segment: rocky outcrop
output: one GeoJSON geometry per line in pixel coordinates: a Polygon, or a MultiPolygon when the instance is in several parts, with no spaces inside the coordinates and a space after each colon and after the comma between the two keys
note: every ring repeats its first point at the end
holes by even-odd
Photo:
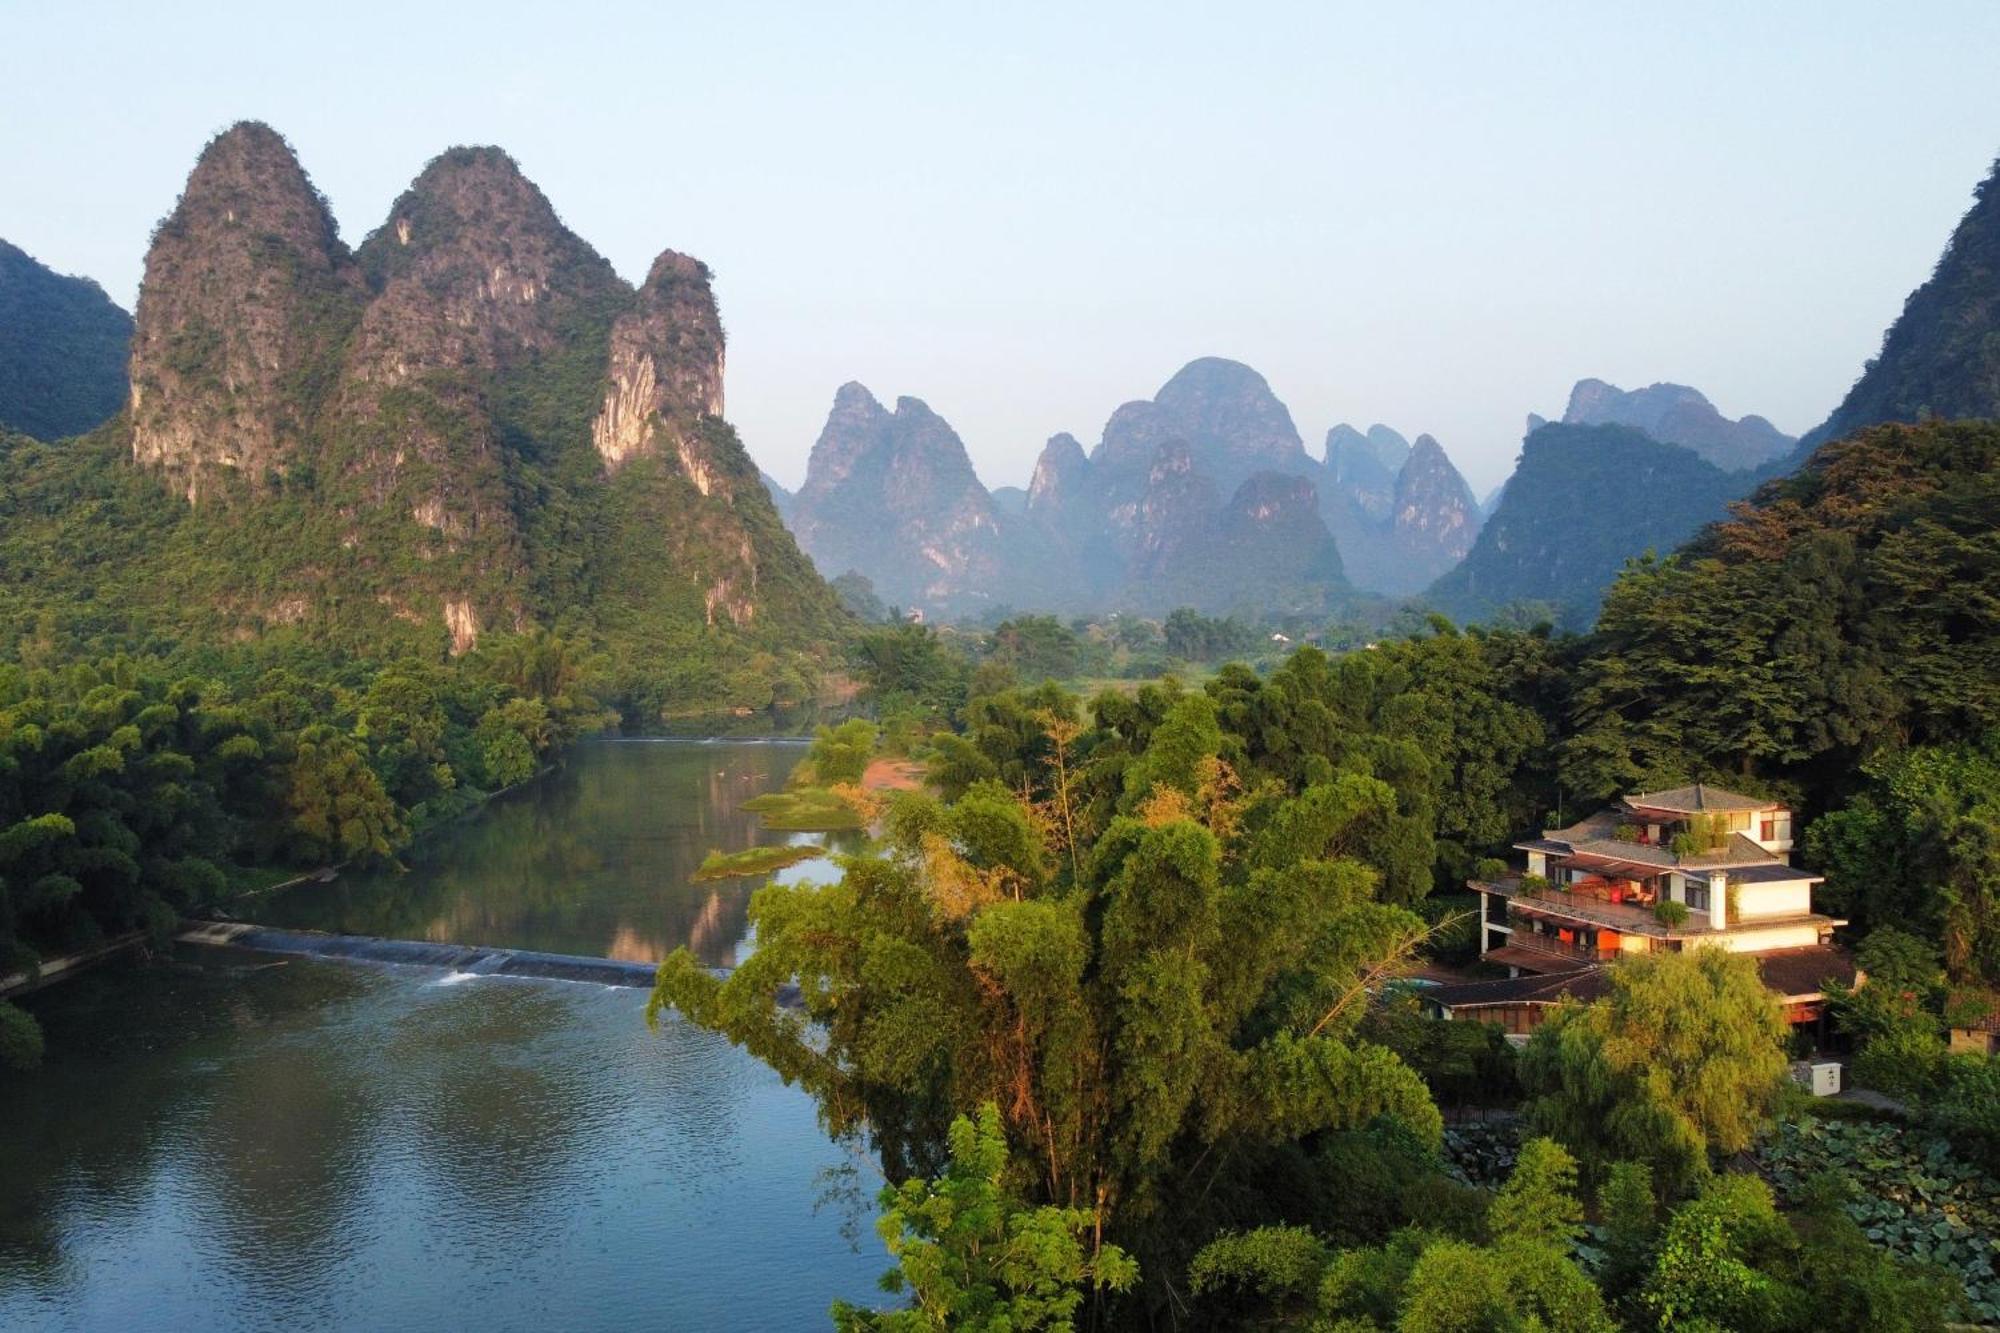
{"type": "Polygon", "coordinates": [[[602,408],[592,426],[592,442],[610,471],[636,455],[668,453],[701,493],[708,496],[723,481],[714,460],[705,455],[699,427],[703,417],[723,417],[724,336],[706,265],[669,250],[655,261],[633,307],[612,326],[608,383],[602,408]]]}
{"type": "Polygon", "coordinates": [[[1212,613],[1245,612],[1256,614],[1325,610],[1329,595],[1344,587],[1340,555],[1321,514],[1317,489],[1309,478],[1274,472],[1253,473],[1219,508],[1213,502],[1213,487],[1198,476],[1191,484],[1179,466],[1183,450],[1163,445],[1160,491],[1173,495],[1179,508],[1154,530],[1171,536],[1153,543],[1120,596],[1122,605],[1156,615],[1184,605],[1212,613]]]}
{"type": "Polygon", "coordinates": [[[1011,579],[1000,517],[951,427],[918,398],[900,397],[893,412],[885,409],[863,385],[842,385],[809,460],[807,477],[791,504],[789,522],[801,546],[829,578],[854,569],[870,579],[885,602],[905,606],[939,606],[996,597],[1011,579]]]}
{"type": "MultiPolygon", "coordinates": [[[[133,358],[133,455],[202,507],[246,476],[250,500],[277,479],[296,525],[283,542],[256,547],[260,586],[223,595],[257,630],[282,623],[361,634],[422,626],[444,650],[466,652],[485,633],[537,623],[601,624],[638,661],[725,651],[717,631],[739,631],[740,652],[820,650],[842,613],[781,522],[741,444],[723,420],[724,341],[706,267],[688,256],[665,251],[636,291],[559,219],[547,199],[497,147],[453,148],[430,162],[351,257],[285,143],[265,127],[241,125],[209,146],[150,255],[133,358]]],[[[223,545],[255,521],[219,528],[223,545]]]]}
{"type": "MultiPolygon", "coordinates": [[[[1753,470],[1789,453],[1797,442],[1760,416],[1749,415],[1737,420],[1726,419],[1699,391],[1684,385],[1660,383],[1628,392],[1599,379],[1583,379],[1574,386],[1562,420],[1565,424],[1584,425],[1618,424],[1638,429],[1658,441],[1685,446],[1724,471],[1753,470]]],[[[1539,418],[1530,419],[1531,434],[1539,418]]]]}
{"type": "Polygon", "coordinates": [[[127,364],[133,321],[93,280],[58,275],[12,244],[0,240],[0,428],[51,441],[81,434],[100,425],[124,407],[128,396],[127,364]]]}
{"type": "Polygon", "coordinates": [[[1412,589],[1423,587],[1458,563],[1470,550],[1483,522],[1480,507],[1467,483],[1432,435],[1420,435],[1397,476],[1392,512],[1391,538],[1412,589]]]}
{"type": "MultiPolygon", "coordinates": [[[[1125,607],[1254,609],[1259,585],[1272,590],[1271,606],[1326,605],[1346,589],[1318,507],[1321,466],[1304,452],[1288,411],[1254,370],[1235,362],[1206,357],[1181,369],[1153,399],[1125,403],[1112,414],[1095,449],[1088,454],[1071,434],[1056,434],[1043,447],[1024,497],[1004,501],[982,488],[956,436],[922,404],[906,398],[890,414],[857,384],[841,389],[787,520],[825,574],[864,574],[888,603],[951,614],[1001,604],[1063,612],[1125,607]],[[1316,511],[1300,520],[1301,501],[1316,511]]],[[[1356,434],[1370,454],[1391,445],[1356,434]]]]}
{"type": "Polygon", "coordinates": [[[1207,356],[1184,365],[1149,402],[1127,403],[1114,413],[1090,462],[1109,482],[1122,475],[1137,479],[1150,464],[1159,445],[1172,438],[1186,442],[1196,468],[1227,493],[1256,471],[1269,470],[1309,476],[1313,468],[1289,412],[1261,375],[1243,363],[1207,356]]]}
{"type": "Polygon", "coordinates": [[[245,121],[217,137],[204,150],[174,211],[158,229],[148,252],[132,341],[130,406],[132,455],[141,466],[158,471],[192,502],[214,494],[234,475],[259,490],[299,452],[320,406],[311,393],[335,359],[363,304],[363,287],[328,210],[285,141],[268,126],[245,121]]]}
{"type": "MultiPolygon", "coordinates": [[[[1344,422],[1328,431],[1323,456],[1328,481],[1337,493],[1349,499],[1358,512],[1378,521],[1387,517],[1394,500],[1396,476],[1409,449],[1405,446],[1398,456],[1379,448],[1376,440],[1344,422]]],[[[1372,430],[1387,430],[1378,426],[1372,430]]]]}
{"type": "Polygon", "coordinates": [[[1398,597],[1420,591],[1466,554],[1483,522],[1483,513],[1457,469],[1433,436],[1421,435],[1414,447],[1398,432],[1378,422],[1364,434],[1343,423],[1329,432],[1320,495],[1321,512],[1339,548],[1346,577],[1358,587],[1398,597]]]}

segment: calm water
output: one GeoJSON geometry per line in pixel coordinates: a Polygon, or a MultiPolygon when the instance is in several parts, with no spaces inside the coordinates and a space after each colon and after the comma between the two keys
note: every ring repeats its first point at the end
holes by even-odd
{"type": "MultiPolygon", "coordinates": [[[[53,1058],[39,1076],[0,1085],[0,1329],[817,1328],[833,1298],[870,1299],[886,1259],[872,1233],[873,1172],[819,1132],[810,1101],[724,1042],[670,1020],[649,1034],[633,990],[190,950],[171,966],[102,970],[30,998],[47,1029],[53,1058]]],[[[405,876],[359,878],[280,896],[257,913],[276,924],[649,959],[685,941],[711,963],[727,964],[746,948],[744,908],[755,881],[690,886],[687,875],[708,849],[766,841],[737,803],[777,782],[799,753],[788,747],[736,744],[585,746],[565,773],[507,798],[433,843],[405,876]]]]}

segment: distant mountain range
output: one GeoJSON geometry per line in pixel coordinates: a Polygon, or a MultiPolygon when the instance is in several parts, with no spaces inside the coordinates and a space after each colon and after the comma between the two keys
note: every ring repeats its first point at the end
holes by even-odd
{"type": "Polygon", "coordinates": [[[1877,422],[2000,414],[2000,173],[1987,177],[1929,279],[1911,297],[1850,392],[1823,424],[1796,441],[1757,415],[1730,420],[1692,387],[1578,381],[1558,422],[1531,417],[1515,474],[1481,504],[1436,439],[1334,425],[1316,458],[1265,378],[1239,362],[1202,357],[1109,417],[1092,448],[1060,433],[1043,446],[1029,487],[986,488],[949,423],[915,397],[886,407],[859,383],[841,387],[796,495],[757,471],[723,420],[723,331],[701,263],[664,251],[637,288],[621,280],[498,148],[453,148],[430,163],[360,247],[350,250],[287,144],[270,128],[246,122],[209,143],[151,246],[135,320],[85,279],[63,278],[4,242],[0,249],[0,610],[33,611],[47,595],[79,608],[77,634],[285,635],[370,645],[398,635],[464,652],[489,631],[560,621],[610,647],[636,678],[670,661],[677,685],[632,685],[658,703],[674,692],[728,694],[755,673],[723,665],[821,656],[846,615],[821,576],[864,575],[884,603],[939,612],[1169,610],[1325,613],[1408,594],[1466,620],[1516,611],[1582,626],[1626,558],[1676,548],[1765,480],[1794,471],[1816,446],[1877,422]]]}
{"type": "Polygon", "coordinates": [[[1121,609],[1156,611],[1187,604],[1211,611],[1327,609],[1360,589],[1384,593],[1413,592],[1464,554],[1479,526],[1479,505],[1441,447],[1426,435],[1414,447],[1388,427],[1333,429],[1323,459],[1308,455],[1288,410],[1260,374],[1236,361],[1202,357],[1175,374],[1154,397],[1118,407],[1089,453],[1068,433],[1047,441],[1027,489],[985,490],[955,433],[921,401],[904,397],[890,413],[856,383],[841,388],[796,496],[773,491],[799,541],[826,576],[858,571],[892,604],[962,614],[1002,606],[1070,611],[1121,609]]]}
{"type": "Polygon", "coordinates": [[[88,432],[119,412],[127,396],[126,363],[133,319],[91,279],[58,275],[15,246],[0,239],[0,428],[49,441],[88,432]]]}
{"type": "Polygon", "coordinates": [[[1767,480],[1797,471],[1817,446],[1877,423],[1926,418],[2000,418],[2000,164],[1995,165],[1944,250],[1931,278],[1913,293],[1854,387],[1826,421],[1795,443],[1758,416],[1729,422],[1693,389],[1664,383],[1630,393],[1593,379],[1577,384],[1561,425],[1531,417],[1519,464],[1468,556],[1430,588],[1426,599],[1459,618],[1487,618],[1509,606],[1581,627],[1593,620],[1602,594],[1625,560],[1650,549],[1663,554],[1678,547],[1767,480]]]}

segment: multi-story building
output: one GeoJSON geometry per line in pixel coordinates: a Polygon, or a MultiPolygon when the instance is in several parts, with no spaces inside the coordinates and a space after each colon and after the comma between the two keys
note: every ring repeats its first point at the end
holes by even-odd
{"type": "Polygon", "coordinates": [[[1812,890],[1821,879],[1789,864],[1794,832],[1791,813],[1784,804],[1701,785],[1633,795],[1576,824],[1515,844],[1526,855],[1523,872],[1469,883],[1479,897],[1481,955],[1486,961],[1508,968],[1508,979],[1443,986],[1426,993],[1447,1017],[1480,1017],[1523,1033],[1540,1021],[1546,1006],[1565,996],[1583,999],[1603,991],[1602,965],[1633,954],[1698,947],[1717,947],[1755,955],[1767,982],[1783,996],[1792,1023],[1816,1022],[1823,1014],[1826,981],[1855,982],[1853,961],[1831,944],[1832,932],[1846,922],[1813,911],[1812,890]]]}

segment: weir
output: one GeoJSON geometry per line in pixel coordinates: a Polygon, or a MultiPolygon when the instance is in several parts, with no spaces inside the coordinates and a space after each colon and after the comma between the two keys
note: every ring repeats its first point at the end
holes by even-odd
{"type": "Polygon", "coordinates": [[[188,922],[176,938],[185,943],[242,949],[274,954],[428,967],[473,975],[521,977],[651,989],[658,964],[521,950],[269,928],[248,923],[188,922]]]}
{"type": "MultiPolygon", "coordinates": [[[[310,958],[432,968],[466,976],[501,976],[583,983],[651,990],[659,964],[525,950],[272,928],[236,922],[188,921],[175,938],[183,943],[310,958]]],[[[798,1009],[801,996],[796,983],[786,983],[776,992],[779,1006],[798,1009]]],[[[710,967],[713,974],[724,978],[734,969],[710,967]]]]}

